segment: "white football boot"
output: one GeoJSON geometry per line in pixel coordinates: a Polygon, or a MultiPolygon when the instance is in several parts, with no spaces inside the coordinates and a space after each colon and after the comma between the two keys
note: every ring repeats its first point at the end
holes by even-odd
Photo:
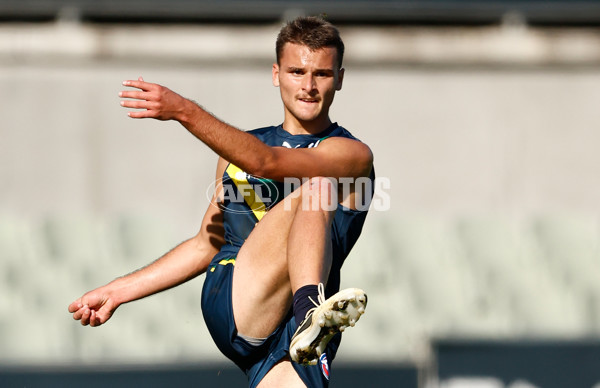
{"type": "Polygon", "coordinates": [[[323,283],[319,287],[318,303],[310,299],[316,306],[309,310],[292,338],[289,351],[291,359],[295,362],[305,365],[315,365],[331,339],[336,333],[344,331],[348,326],[354,326],[362,314],[364,314],[367,301],[366,293],[362,289],[352,288],[342,290],[325,301],[323,283]]]}

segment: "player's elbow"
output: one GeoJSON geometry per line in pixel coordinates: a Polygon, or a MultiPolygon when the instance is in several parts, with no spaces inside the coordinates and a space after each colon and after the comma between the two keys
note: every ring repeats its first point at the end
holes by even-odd
{"type": "Polygon", "coordinates": [[[355,164],[355,169],[354,173],[355,177],[359,177],[363,176],[366,177],[370,175],[373,167],[374,157],[372,152],[370,148],[365,144],[361,144],[362,146],[357,151],[354,156],[355,164]]]}

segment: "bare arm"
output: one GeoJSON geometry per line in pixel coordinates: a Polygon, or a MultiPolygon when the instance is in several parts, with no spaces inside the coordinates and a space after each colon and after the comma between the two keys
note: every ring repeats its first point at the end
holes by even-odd
{"type": "MultiPolygon", "coordinates": [[[[216,203],[217,199],[216,192],[203,218],[200,230],[196,236],[180,244],[172,250],[149,265],[132,273],[116,279],[104,286],[100,287],[85,294],[70,304],[68,309],[76,320],[80,320],[82,325],[98,326],[106,322],[121,304],[136,300],[176,286],[193,278],[205,272],[212,258],[224,243],[223,234],[223,223],[222,212],[216,203]]],[[[217,170],[220,178],[227,163],[220,159],[217,170]]]]}
{"type": "Polygon", "coordinates": [[[319,176],[334,177],[355,177],[366,176],[370,173],[373,157],[369,147],[359,141],[343,138],[331,138],[326,140],[318,147],[307,149],[292,149],[268,146],[253,136],[229,125],[214,117],[197,104],[160,85],[144,82],[141,78],[136,81],[125,81],[124,85],[140,89],[140,91],[122,91],[120,97],[134,99],[121,101],[121,105],[125,107],[144,110],[127,113],[131,118],[153,118],[161,120],[176,120],[219,155],[251,174],[272,179],[281,180],[286,177],[295,177],[299,178],[319,176]]]}

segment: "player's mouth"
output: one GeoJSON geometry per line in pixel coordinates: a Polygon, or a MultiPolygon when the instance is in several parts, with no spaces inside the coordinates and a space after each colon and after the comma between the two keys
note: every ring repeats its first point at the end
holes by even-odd
{"type": "Polygon", "coordinates": [[[318,103],[319,101],[319,99],[313,98],[298,98],[301,102],[308,103],[318,103]]]}

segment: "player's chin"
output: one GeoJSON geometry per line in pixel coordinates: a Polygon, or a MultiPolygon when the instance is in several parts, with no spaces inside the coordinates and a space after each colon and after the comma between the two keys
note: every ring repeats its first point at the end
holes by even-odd
{"type": "Polygon", "coordinates": [[[297,111],[296,117],[301,121],[308,122],[316,120],[320,115],[321,111],[321,109],[316,109],[313,108],[309,109],[304,109],[298,112],[297,111]]]}

